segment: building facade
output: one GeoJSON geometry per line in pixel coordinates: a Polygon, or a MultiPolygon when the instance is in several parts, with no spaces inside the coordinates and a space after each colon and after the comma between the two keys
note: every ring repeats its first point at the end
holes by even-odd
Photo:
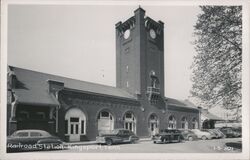
{"type": "Polygon", "coordinates": [[[145,12],[141,7],[134,11],[134,16],[123,22],[119,22],[115,25],[116,31],[116,87],[101,85],[48,74],[29,70],[11,66],[8,67],[8,90],[7,123],[8,135],[19,129],[42,129],[57,135],[66,141],[80,141],[95,140],[95,137],[101,132],[108,132],[113,129],[118,128],[125,128],[133,131],[140,137],[147,137],[158,133],[160,129],[173,128],[199,128],[199,110],[195,107],[183,101],[165,97],[164,90],[164,23],[160,21],[156,21],[148,17],[145,17],[145,12]]]}

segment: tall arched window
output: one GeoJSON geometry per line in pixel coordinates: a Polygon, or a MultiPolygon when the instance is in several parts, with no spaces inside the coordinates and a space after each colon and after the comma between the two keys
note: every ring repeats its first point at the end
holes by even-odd
{"type": "Polygon", "coordinates": [[[80,141],[80,135],[85,135],[86,133],[86,117],[84,113],[78,108],[72,108],[68,110],[65,115],[65,134],[69,136],[69,140],[72,141],[80,141]]]}
{"type": "Polygon", "coordinates": [[[181,120],[181,128],[184,129],[188,129],[188,122],[186,117],[183,117],[181,120]]]}
{"type": "Polygon", "coordinates": [[[114,129],[114,119],[113,115],[109,112],[104,110],[104,111],[99,112],[98,117],[98,132],[101,133],[108,133],[112,130],[114,129]]]}
{"type": "Polygon", "coordinates": [[[198,129],[198,122],[195,117],[194,119],[193,117],[192,122],[192,129],[198,129]]]}
{"type": "Polygon", "coordinates": [[[151,136],[157,134],[159,131],[159,122],[158,118],[156,114],[151,114],[149,118],[149,127],[148,125],[149,129],[149,133],[151,136]]]}
{"type": "Polygon", "coordinates": [[[124,116],[123,118],[124,122],[124,128],[132,131],[135,133],[136,133],[136,119],[133,113],[131,112],[127,112],[124,116]]]}
{"type": "Polygon", "coordinates": [[[176,120],[174,116],[172,114],[169,118],[168,128],[171,129],[176,129],[176,120]]]}

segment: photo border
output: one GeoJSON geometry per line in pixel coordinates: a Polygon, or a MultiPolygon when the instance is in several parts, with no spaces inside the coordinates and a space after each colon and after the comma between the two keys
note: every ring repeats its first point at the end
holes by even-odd
{"type": "Polygon", "coordinates": [[[145,1],[103,1],[105,0],[97,1],[88,1],[80,0],[76,1],[62,0],[3,0],[1,6],[1,79],[1,97],[0,104],[1,102],[0,115],[1,121],[0,128],[1,132],[0,139],[0,159],[17,159],[22,160],[33,159],[145,159],[214,159],[249,159],[249,96],[249,90],[250,92],[249,83],[250,74],[249,65],[249,36],[249,3],[243,0],[235,1],[203,1],[158,1],[149,0],[145,1]],[[141,5],[148,6],[146,5],[159,6],[183,6],[206,5],[243,5],[243,32],[242,37],[243,43],[242,84],[242,134],[243,132],[242,141],[242,153],[170,153],[55,153],[34,153],[30,152],[24,153],[10,154],[6,153],[6,137],[7,133],[6,128],[6,122],[7,88],[7,65],[7,34],[8,28],[7,24],[8,18],[8,6],[13,4],[18,5],[28,4],[37,5],[110,5],[141,5]]]}

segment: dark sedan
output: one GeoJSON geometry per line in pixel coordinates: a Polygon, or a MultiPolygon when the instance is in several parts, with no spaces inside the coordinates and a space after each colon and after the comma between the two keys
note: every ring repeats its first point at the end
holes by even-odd
{"type": "Polygon", "coordinates": [[[221,130],[220,131],[227,137],[225,138],[229,138],[240,137],[241,135],[242,134],[234,129],[236,128],[229,127],[223,127],[219,129],[221,130]]]}
{"type": "Polygon", "coordinates": [[[109,133],[104,134],[100,134],[100,135],[96,137],[96,140],[97,144],[104,144],[111,145],[117,143],[134,143],[139,140],[139,136],[138,138],[132,131],[124,129],[117,129],[113,130],[109,133]]]}
{"type": "Polygon", "coordinates": [[[176,142],[180,142],[185,138],[182,135],[180,130],[174,129],[164,129],[166,130],[161,130],[159,134],[157,134],[152,138],[154,143],[163,143],[176,142]]]}
{"type": "Polygon", "coordinates": [[[61,149],[63,143],[58,137],[54,136],[47,132],[42,130],[19,130],[15,132],[11,135],[12,136],[7,137],[7,152],[24,151],[36,150],[53,149],[61,149]]]}

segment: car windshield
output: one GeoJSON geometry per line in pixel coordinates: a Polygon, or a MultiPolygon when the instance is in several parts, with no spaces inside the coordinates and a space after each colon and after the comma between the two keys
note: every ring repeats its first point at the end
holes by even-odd
{"type": "Polygon", "coordinates": [[[109,133],[114,134],[118,134],[119,132],[119,130],[113,130],[109,133]]]}
{"type": "Polygon", "coordinates": [[[13,132],[12,137],[28,137],[28,132],[25,132],[19,131],[14,133],[13,132]]]}

